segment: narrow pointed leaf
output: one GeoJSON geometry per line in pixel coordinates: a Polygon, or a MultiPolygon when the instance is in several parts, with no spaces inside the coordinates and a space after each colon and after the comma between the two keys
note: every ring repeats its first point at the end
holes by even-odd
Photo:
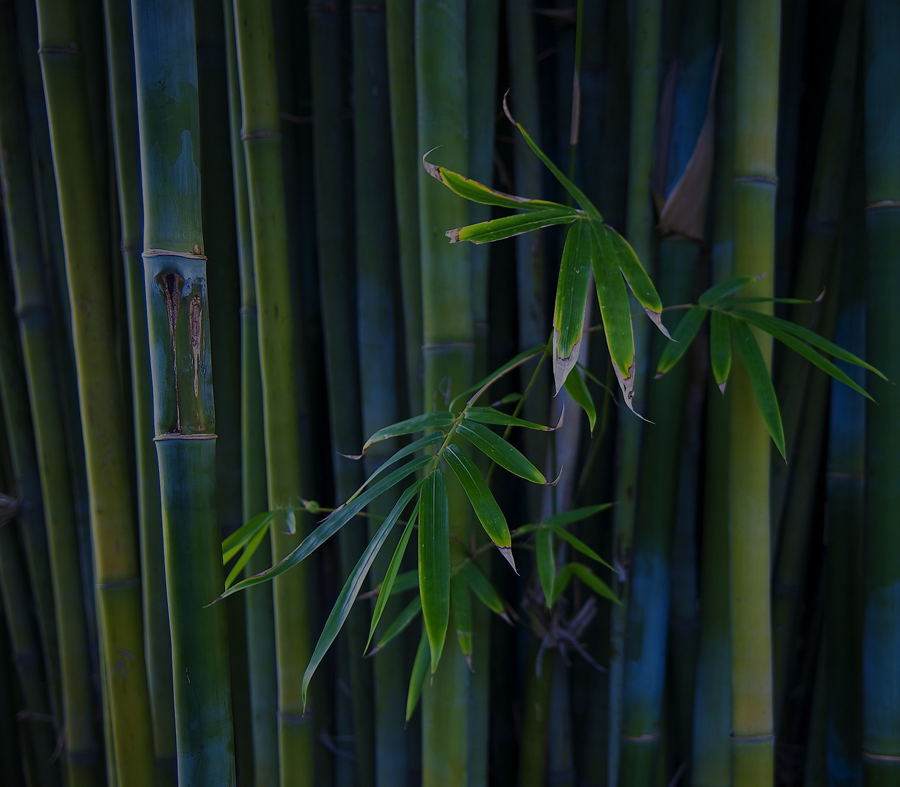
{"type": "Polygon", "coordinates": [[[437,410],[410,418],[383,428],[374,433],[366,442],[363,447],[363,453],[376,442],[402,435],[434,429],[449,427],[454,419],[453,415],[448,411],[437,410]]]}
{"type": "Polygon", "coordinates": [[[700,297],[698,303],[702,306],[709,306],[714,305],[745,286],[756,279],[756,277],[746,275],[733,277],[719,282],[706,290],[700,297]]]}
{"type": "Polygon", "coordinates": [[[589,420],[589,426],[592,434],[596,424],[597,417],[596,408],[591,395],[583,378],[579,372],[577,371],[568,375],[565,381],[565,389],[574,402],[584,410],[589,420]]]}
{"type": "Polygon", "coordinates": [[[555,556],[554,552],[553,533],[551,529],[546,527],[537,529],[536,536],[536,558],[540,583],[544,594],[547,607],[552,606],[554,598],[554,588],[556,581],[555,556]]]}
{"type": "Polygon", "coordinates": [[[687,351],[698,332],[708,311],[698,306],[694,306],[687,310],[674,330],[674,341],[666,345],[661,356],[657,366],[656,377],[661,376],[671,369],[682,357],[687,351]]]}
{"type": "Polygon", "coordinates": [[[428,673],[429,653],[429,644],[424,626],[415,657],[408,692],[405,720],[407,723],[411,718],[417,705],[428,673]]]}
{"type": "Polygon", "coordinates": [[[401,593],[418,588],[419,579],[418,568],[399,573],[393,585],[392,595],[401,593]]]}
{"type": "Polygon", "coordinates": [[[225,589],[229,588],[255,553],[261,543],[268,535],[267,529],[263,528],[253,537],[244,550],[240,557],[230,571],[225,581],[225,589]]]}
{"type": "Polygon", "coordinates": [[[730,373],[732,358],[731,335],[728,316],[715,309],[710,316],[710,350],[711,368],[716,383],[723,394],[730,373]]]}
{"type": "Polygon", "coordinates": [[[422,481],[405,490],[368,545],[344,585],[326,622],[304,674],[301,687],[302,703],[305,709],[309,684],[318,666],[333,643],[347,618],[364,584],[369,571],[382,547],[402,513],[417,493],[422,481]]]}
{"type": "Polygon", "coordinates": [[[570,582],[573,576],[577,576],[586,585],[597,594],[612,601],[617,604],[622,603],[612,590],[584,564],[576,563],[565,564],[560,571],[554,589],[553,604],[558,600],[570,582]]]}
{"type": "MultiPolygon", "coordinates": [[[[384,579],[380,585],[365,647],[363,652],[368,651],[374,634],[389,599],[393,591],[405,552],[418,515],[418,505],[416,505],[396,547],[384,579]]],[[[416,586],[418,581],[417,572],[411,572],[415,575],[416,586]]]]}
{"type": "Polygon", "coordinates": [[[590,547],[563,527],[559,525],[549,525],[550,529],[558,536],[571,545],[574,549],[611,570],[615,570],[612,566],[590,547]]]}
{"type": "Polygon", "coordinates": [[[438,468],[427,476],[421,492],[419,515],[420,519],[418,544],[419,568],[419,583],[424,619],[431,650],[431,671],[436,671],[443,650],[449,619],[450,593],[449,518],[446,479],[438,468]]]}
{"type": "Polygon", "coordinates": [[[431,446],[442,442],[446,436],[444,432],[434,432],[416,440],[403,447],[386,460],[374,471],[371,474],[349,500],[354,499],[373,483],[375,479],[381,475],[394,464],[402,459],[412,455],[431,446]]]}
{"type": "Polygon", "coordinates": [[[556,392],[561,389],[570,372],[577,365],[583,332],[584,316],[590,280],[591,264],[592,230],[588,221],[579,221],[568,230],[563,251],[556,294],[554,318],[553,355],[553,369],[556,392]]]}
{"type": "Polygon", "coordinates": [[[612,507],[613,503],[604,503],[570,510],[549,516],[543,519],[543,523],[549,525],[557,525],[566,526],[589,518],[612,507]]]}
{"type": "Polygon", "coordinates": [[[739,319],[732,324],[732,331],[737,348],[749,376],[756,401],[771,436],[783,458],[786,458],[785,440],[780,412],[771,378],[756,340],[748,326],[739,319]]]}
{"type": "Polygon", "coordinates": [[[377,643],[374,649],[367,654],[371,656],[380,651],[398,636],[418,617],[422,610],[422,604],[421,597],[418,595],[412,599],[391,624],[377,643]]]}
{"type": "Polygon", "coordinates": [[[484,424],[511,426],[549,432],[555,431],[560,426],[548,426],[531,422],[515,417],[491,407],[469,407],[465,413],[465,419],[484,424]]]}
{"type": "Polygon", "coordinates": [[[477,423],[462,422],[456,432],[468,441],[495,462],[510,472],[534,483],[541,484],[546,484],[547,480],[541,472],[519,451],[485,426],[477,423]]]}
{"type": "Polygon", "coordinates": [[[456,634],[460,649],[470,669],[472,668],[472,635],[473,625],[471,599],[468,586],[462,576],[456,574],[451,579],[451,593],[454,624],[456,628],[456,634]]]}
{"type": "Polygon", "coordinates": [[[550,226],[574,223],[579,215],[567,209],[549,208],[543,210],[503,217],[449,230],[445,234],[452,243],[467,241],[476,244],[488,243],[505,239],[550,226]]]}
{"type": "Polygon", "coordinates": [[[477,598],[490,610],[512,625],[512,621],[503,600],[498,591],[477,565],[472,560],[467,560],[460,569],[460,574],[465,580],[477,598]]]}
{"type": "Polygon", "coordinates": [[[511,547],[511,538],[506,518],[495,499],[480,471],[472,460],[459,446],[450,445],[444,454],[447,464],[460,482],[475,512],[485,531],[515,572],[516,569],[511,547]]]}
{"type": "Polygon", "coordinates": [[[742,297],[738,298],[730,298],[718,301],[716,306],[720,308],[726,308],[739,305],[765,303],[769,303],[795,305],[802,305],[813,304],[819,301],[819,299],[779,298],[768,297],[742,297]]]}
{"type": "Polygon", "coordinates": [[[236,584],[221,595],[220,599],[250,587],[266,582],[299,564],[342,528],[349,521],[371,502],[405,478],[432,462],[432,457],[422,457],[397,469],[357,497],[334,511],[314,530],[302,541],[300,545],[275,565],[260,574],[247,578],[236,584]]]}
{"type": "Polygon", "coordinates": [[[232,533],[222,542],[223,558],[223,565],[228,563],[244,545],[257,536],[259,532],[264,532],[272,520],[279,513],[280,509],[263,512],[255,516],[232,533]]]}
{"type": "Polygon", "coordinates": [[[449,411],[456,412],[458,404],[485,388],[518,366],[534,357],[543,353],[547,350],[547,344],[539,344],[520,353],[502,365],[478,382],[454,397],[450,404],[449,411]]]}

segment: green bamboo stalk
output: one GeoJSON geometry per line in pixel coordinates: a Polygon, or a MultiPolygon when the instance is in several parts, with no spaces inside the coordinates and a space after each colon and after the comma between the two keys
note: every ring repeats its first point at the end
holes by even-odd
{"type": "MultiPolygon", "coordinates": [[[[866,525],[864,566],[863,709],[863,778],[866,785],[896,784],[900,770],[900,718],[894,705],[900,686],[900,567],[895,559],[898,549],[894,513],[897,509],[897,476],[900,459],[900,401],[895,390],[883,387],[874,393],[880,404],[866,409],[866,525]]],[[[871,0],[866,4],[864,40],[867,263],[867,359],[893,381],[900,378],[897,353],[891,339],[900,329],[895,305],[900,286],[897,252],[900,235],[900,151],[897,146],[896,121],[900,100],[892,85],[898,71],[899,50],[893,45],[900,30],[900,8],[896,4],[871,0]]]]}
{"type": "Polygon", "coordinates": [[[803,781],[804,787],[823,787],[827,783],[826,776],[827,771],[826,758],[827,712],[827,657],[825,647],[820,647],[812,701],[809,713],[809,729],[806,746],[806,756],[803,781]]]}
{"type": "MultiPolygon", "coordinates": [[[[662,8],[661,0],[639,0],[634,6],[631,106],[631,134],[629,151],[626,236],[652,279],[655,275],[656,235],[650,193],[650,175],[652,166],[658,90],[662,8]]],[[[609,784],[617,784],[619,776],[619,750],[622,725],[625,660],[625,634],[630,590],[631,560],[636,511],[636,498],[641,446],[642,422],[620,407],[619,435],[619,471],[616,485],[613,553],[617,574],[613,587],[622,602],[611,609],[611,645],[609,673],[609,784]]],[[[649,335],[646,321],[638,318],[633,325],[636,369],[633,400],[638,411],[644,404],[649,335]]]]}
{"type": "MultiPolygon", "coordinates": [[[[11,644],[9,640],[4,601],[0,600],[0,677],[0,739],[0,754],[3,758],[6,779],[12,784],[25,784],[22,759],[20,755],[21,744],[18,726],[15,721],[16,700],[14,694],[14,667],[11,660],[11,644]]],[[[5,476],[0,482],[4,488],[8,488],[5,476]]],[[[2,434],[0,440],[5,442],[5,434],[2,434]]],[[[0,419],[0,430],[5,430],[0,419]]]]}
{"type": "MultiPolygon", "coordinates": [[[[260,374],[258,320],[246,168],[241,133],[241,102],[234,28],[234,7],[231,0],[224,0],[223,9],[227,58],[231,149],[241,294],[240,322],[241,330],[241,408],[242,492],[243,514],[245,522],[267,508],[265,451],[262,384],[260,374]]],[[[277,685],[272,585],[264,584],[247,590],[245,596],[248,669],[255,787],[277,787],[279,778],[277,720],[277,685]]],[[[260,573],[271,565],[271,544],[265,540],[247,564],[246,575],[260,573]]]]}
{"type": "Polygon", "coordinates": [[[98,748],[93,720],[90,659],[87,624],[82,598],[77,536],[60,401],[43,272],[43,262],[25,101],[15,59],[12,20],[7,17],[1,27],[8,40],[0,48],[0,83],[4,97],[0,121],[0,144],[5,214],[26,377],[33,420],[40,481],[43,496],[50,556],[50,569],[61,665],[62,714],[66,732],[65,766],[70,785],[93,785],[99,776],[98,748]]]}
{"type": "Polygon", "coordinates": [[[222,589],[223,576],[216,509],[216,441],[210,349],[209,302],[201,220],[199,149],[200,138],[197,65],[193,4],[176,1],[161,3],[134,0],[133,8],[144,211],[144,273],[151,354],[155,439],[160,472],[165,553],[174,678],[176,741],[179,781],[200,785],[235,785],[235,773],[226,613],[222,605],[207,606],[222,589]]]}
{"type": "Polygon", "coordinates": [[[133,44],[130,7],[122,4],[106,2],[105,10],[110,82],[110,92],[118,183],[119,209],[122,225],[122,252],[127,293],[137,473],[138,512],[145,641],[154,749],[158,774],[161,781],[175,784],[176,764],[172,661],[165,578],[158,569],[164,558],[159,474],[153,441],[153,418],[150,373],[150,360],[143,268],[140,256],[143,221],[141,202],[141,184],[133,44]]]}
{"type": "MultiPolygon", "coordinates": [[[[299,425],[292,345],[294,333],[289,270],[282,158],[273,52],[273,27],[270,7],[235,0],[235,24],[243,113],[242,133],[247,170],[259,318],[260,358],[263,393],[269,507],[296,505],[310,470],[297,442],[302,438],[299,425]]],[[[279,691],[278,705],[280,776],[282,786],[311,784],[313,777],[313,727],[310,719],[305,717],[301,694],[302,675],[311,653],[307,569],[303,564],[274,580],[274,605],[279,691]]],[[[272,526],[272,558],[277,561],[291,551],[298,539],[285,533],[282,519],[278,516],[272,526]]]]}
{"type": "MultiPolygon", "coordinates": [[[[770,562],[769,464],[771,442],[753,395],[748,375],[741,364],[732,371],[731,393],[729,479],[730,567],[733,760],[733,781],[736,787],[771,783],[774,777],[774,754],[770,596],[770,562]]],[[[735,98],[736,118],[734,168],[734,274],[745,275],[774,270],[777,112],[780,27],[780,1],[751,2],[738,0],[736,8],[735,98]]],[[[747,295],[772,296],[775,276],[771,275],[747,288],[747,295]]],[[[755,336],[768,366],[771,360],[771,338],[755,336]]]]}
{"type": "MultiPolygon", "coordinates": [[[[550,704],[548,716],[551,721],[548,732],[548,761],[546,777],[546,787],[574,787],[575,770],[574,765],[572,728],[570,670],[563,668],[554,669],[550,704]]],[[[554,653],[547,656],[556,659],[562,657],[554,653]]]]}
{"type": "Polygon", "coordinates": [[[540,672],[536,668],[540,642],[532,641],[528,650],[525,695],[528,699],[524,706],[524,717],[522,721],[522,733],[519,750],[518,777],[518,787],[539,787],[545,784],[547,761],[547,736],[552,698],[553,676],[556,669],[556,653],[545,653],[539,666],[540,672]]]}
{"type": "MultiPolygon", "coordinates": [[[[426,412],[446,405],[450,398],[471,382],[473,358],[472,288],[466,251],[446,243],[444,230],[466,223],[469,213],[467,204],[433,181],[422,168],[419,174],[420,249],[422,268],[423,350],[425,368],[424,405],[426,412]]],[[[461,172],[468,163],[467,123],[466,17],[464,0],[457,0],[439,5],[422,0],[415,4],[415,30],[417,121],[419,146],[424,150],[442,144],[442,160],[450,168],[461,172]]],[[[469,671],[461,652],[451,642],[431,683],[425,686],[422,698],[423,760],[422,787],[447,787],[469,783],[468,732],[469,671]]],[[[448,485],[451,542],[450,547],[451,568],[464,558],[463,544],[468,543],[470,512],[463,490],[454,482],[448,485]]],[[[452,610],[448,630],[454,631],[452,610]]]]}

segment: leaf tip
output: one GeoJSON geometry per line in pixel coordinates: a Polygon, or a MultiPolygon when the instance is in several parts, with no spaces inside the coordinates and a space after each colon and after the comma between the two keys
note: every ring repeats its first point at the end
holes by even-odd
{"type": "Polygon", "coordinates": [[[443,183],[443,180],[440,173],[440,168],[437,166],[432,164],[426,160],[428,155],[430,155],[433,151],[442,146],[436,146],[425,153],[422,158],[422,163],[426,172],[437,180],[443,183]]]}
{"type": "Polygon", "coordinates": [[[718,383],[718,388],[723,395],[725,394],[727,383],[727,381],[719,384],[718,383]]]}
{"type": "Polygon", "coordinates": [[[662,321],[662,313],[649,308],[645,307],[645,311],[648,316],[666,338],[671,341],[675,341],[672,337],[670,333],[664,325],[662,321]]]}
{"type": "Polygon", "coordinates": [[[357,455],[346,454],[339,452],[335,452],[340,456],[352,460],[359,460],[363,458],[363,454],[361,453],[357,455]]]}
{"type": "Polygon", "coordinates": [[[459,242],[460,238],[460,228],[455,228],[457,229],[452,229],[445,232],[445,236],[449,238],[450,244],[459,242]]]}
{"type": "Polygon", "coordinates": [[[502,103],[503,110],[505,115],[510,122],[514,125],[518,125],[511,113],[508,106],[508,96],[512,88],[508,88],[503,96],[502,103]]]}
{"type": "Polygon", "coordinates": [[[507,561],[517,575],[519,575],[511,547],[507,546],[508,547],[498,547],[499,550],[504,559],[507,561]]]}
{"type": "Polygon", "coordinates": [[[563,471],[564,467],[562,465],[558,474],[556,478],[551,482],[545,482],[545,486],[555,487],[559,482],[561,478],[563,471]]]}

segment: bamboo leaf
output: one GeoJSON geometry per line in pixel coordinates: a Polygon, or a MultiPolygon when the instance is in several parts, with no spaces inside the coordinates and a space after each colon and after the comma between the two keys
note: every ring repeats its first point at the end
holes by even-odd
{"type": "Polygon", "coordinates": [[[429,151],[423,158],[423,165],[426,172],[459,196],[470,201],[482,204],[519,210],[535,211],[549,208],[568,209],[563,205],[550,201],[526,198],[508,194],[494,189],[438,165],[434,165],[427,161],[426,157],[433,151],[429,151]]]}
{"type": "Polygon", "coordinates": [[[711,366],[714,378],[720,390],[724,394],[727,381],[730,371],[732,359],[731,334],[728,317],[718,310],[714,310],[711,315],[710,322],[710,352],[711,366]]]}
{"type": "Polygon", "coordinates": [[[745,276],[732,277],[717,283],[706,290],[700,297],[698,301],[699,305],[704,306],[710,306],[716,304],[733,293],[739,290],[759,277],[745,276]]]}
{"type": "Polygon", "coordinates": [[[436,469],[427,476],[421,492],[419,515],[420,521],[418,538],[419,582],[423,614],[431,650],[431,672],[436,670],[443,650],[449,619],[450,593],[449,518],[446,480],[441,470],[436,469]]]}
{"type": "Polygon", "coordinates": [[[351,496],[350,500],[354,499],[366,489],[369,485],[392,465],[400,460],[416,453],[428,447],[442,442],[446,436],[444,432],[434,432],[416,440],[400,449],[378,467],[371,474],[355,493],[351,496]]]}
{"type": "Polygon", "coordinates": [[[366,442],[363,447],[363,454],[376,442],[402,435],[434,429],[439,429],[448,427],[453,423],[454,417],[449,411],[439,410],[416,416],[388,426],[375,432],[366,442]]]}
{"type": "MultiPolygon", "coordinates": [[[[400,566],[418,515],[418,505],[417,503],[396,547],[383,581],[380,585],[373,613],[367,640],[363,653],[368,650],[377,627],[389,599],[392,594],[398,575],[400,566]]],[[[417,572],[410,572],[415,576],[416,586],[418,582],[417,572]]]]}
{"type": "Polygon", "coordinates": [[[550,528],[543,527],[536,530],[536,556],[539,578],[547,607],[552,606],[554,598],[554,588],[556,581],[555,556],[554,552],[553,533],[550,528]]]}
{"type": "Polygon", "coordinates": [[[687,351],[691,343],[696,336],[707,314],[707,310],[695,305],[686,312],[674,330],[674,341],[666,345],[661,356],[657,366],[656,377],[661,377],[675,365],[687,351]]]}
{"type": "Polygon", "coordinates": [[[566,564],[560,571],[554,589],[553,604],[557,601],[571,581],[572,577],[576,576],[597,594],[610,600],[617,604],[622,603],[605,582],[598,577],[586,566],[580,563],[566,564]]]}
{"type": "Polygon", "coordinates": [[[454,397],[449,406],[449,410],[455,412],[458,404],[481,390],[486,388],[492,383],[499,379],[513,369],[534,357],[545,352],[547,348],[547,344],[539,344],[520,353],[475,384],[454,397]]]}
{"type": "Polygon", "coordinates": [[[225,581],[225,588],[229,588],[255,553],[262,541],[268,534],[267,529],[263,528],[253,537],[235,564],[230,571],[225,581]]]}
{"type": "Polygon", "coordinates": [[[543,524],[550,525],[557,525],[566,526],[584,520],[612,507],[613,503],[604,503],[570,510],[549,516],[543,519],[543,524]]]}
{"type": "Polygon", "coordinates": [[[416,595],[404,608],[393,622],[389,626],[374,648],[366,655],[370,657],[374,655],[385,647],[407,628],[419,615],[422,610],[422,601],[420,595],[416,595]]]}
{"type": "Polygon", "coordinates": [[[477,565],[472,560],[466,560],[460,570],[460,574],[465,580],[477,598],[490,610],[512,625],[512,620],[501,596],[494,586],[477,565]]]}
{"type": "Polygon", "coordinates": [[[774,388],[763,357],[755,338],[746,323],[736,319],[732,325],[732,331],[736,345],[749,376],[756,401],[771,436],[783,458],[786,458],[783,427],[774,388]]]}
{"type": "Polygon", "coordinates": [[[553,322],[554,326],[553,347],[553,368],[556,391],[561,389],[571,371],[577,363],[579,355],[583,331],[584,316],[590,280],[592,236],[588,221],[579,221],[572,226],[567,233],[561,261],[553,322]]]}
{"type": "Polygon", "coordinates": [[[579,215],[565,208],[548,208],[548,209],[498,218],[446,231],[445,234],[452,243],[467,241],[476,244],[488,243],[505,239],[550,226],[575,222],[579,215]]]}
{"type": "Polygon", "coordinates": [[[391,595],[405,592],[410,590],[417,589],[419,580],[418,568],[399,573],[394,583],[391,595]]]}
{"type": "Polygon", "coordinates": [[[577,370],[574,374],[569,374],[566,379],[564,385],[567,392],[574,402],[584,410],[589,420],[589,425],[591,433],[593,434],[597,418],[596,408],[591,395],[583,378],[577,370]]]}
{"type": "Polygon", "coordinates": [[[450,445],[444,453],[447,464],[460,482],[478,518],[487,534],[513,569],[517,573],[511,547],[511,537],[506,519],[481,473],[470,457],[457,446],[450,445]]]}
{"type": "Polygon", "coordinates": [[[295,510],[293,506],[288,506],[285,510],[285,532],[289,535],[296,535],[297,530],[295,510]]]}
{"type": "Polygon", "coordinates": [[[409,687],[407,700],[405,721],[408,722],[411,718],[418,703],[428,670],[429,654],[429,645],[424,626],[415,657],[409,687]]]}
{"type": "Polygon", "coordinates": [[[263,512],[255,516],[232,533],[222,542],[223,558],[223,565],[228,563],[238,552],[243,546],[257,536],[260,531],[264,532],[269,524],[281,509],[275,509],[270,511],[263,512]]]}
{"type": "Polygon", "coordinates": [[[534,483],[546,485],[547,481],[544,476],[524,455],[511,445],[482,424],[462,422],[458,428],[457,433],[468,441],[495,462],[510,472],[534,483]]]}
{"type": "Polygon", "coordinates": [[[292,568],[304,560],[330,538],[372,501],[405,478],[421,469],[434,460],[432,457],[422,457],[397,469],[357,497],[335,510],[290,553],[275,565],[260,574],[247,578],[236,584],[221,595],[219,600],[247,588],[266,582],[292,568]]]}
{"type": "Polygon", "coordinates": [[[559,525],[549,525],[550,529],[558,536],[571,545],[574,549],[611,570],[616,570],[598,554],[586,544],[568,531],[563,527],[559,525]]]}
{"type": "Polygon", "coordinates": [[[362,588],[369,571],[382,547],[402,513],[417,493],[422,482],[418,482],[405,490],[368,545],[359,559],[353,571],[347,579],[326,622],[303,677],[301,691],[302,703],[305,710],[309,684],[318,666],[333,643],[346,620],[362,588]]]}
{"type": "Polygon", "coordinates": [[[469,407],[465,413],[465,419],[485,424],[520,427],[540,431],[552,432],[559,428],[561,421],[555,426],[546,426],[517,418],[490,407],[469,407]]]}
{"type": "Polygon", "coordinates": [[[470,669],[472,669],[472,635],[473,625],[471,599],[468,586],[462,576],[457,574],[451,577],[451,594],[453,609],[453,615],[457,638],[461,650],[470,669]]]}

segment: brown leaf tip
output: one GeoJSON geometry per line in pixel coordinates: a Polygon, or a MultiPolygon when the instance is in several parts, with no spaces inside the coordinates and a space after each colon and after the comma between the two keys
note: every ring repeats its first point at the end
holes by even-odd
{"type": "Polygon", "coordinates": [[[511,547],[497,547],[503,557],[509,564],[517,575],[519,575],[515,562],[513,554],[511,547]]]}
{"type": "Polygon", "coordinates": [[[423,167],[427,173],[439,181],[443,183],[443,180],[440,173],[440,168],[437,166],[432,164],[425,159],[435,150],[437,150],[440,146],[431,149],[424,154],[422,158],[423,167]]]}
{"type": "Polygon", "coordinates": [[[724,395],[726,390],[727,382],[724,382],[720,384],[719,383],[718,387],[721,393],[724,395]]]}
{"type": "Polygon", "coordinates": [[[505,115],[510,122],[514,125],[518,125],[511,113],[508,106],[508,96],[512,88],[508,88],[503,97],[502,104],[503,110],[505,115]]]}
{"type": "Polygon", "coordinates": [[[445,232],[445,236],[449,238],[450,243],[455,243],[459,242],[460,238],[459,239],[460,229],[458,228],[452,229],[445,232]]]}

